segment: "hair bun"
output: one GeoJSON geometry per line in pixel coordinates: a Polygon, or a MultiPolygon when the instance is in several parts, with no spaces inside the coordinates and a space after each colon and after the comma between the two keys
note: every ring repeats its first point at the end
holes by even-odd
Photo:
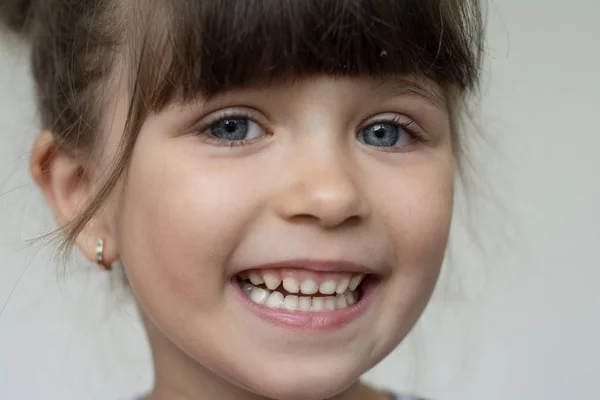
{"type": "Polygon", "coordinates": [[[1,0],[0,7],[0,22],[8,28],[17,33],[26,34],[28,31],[31,24],[32,10],[35,0],[1,0]]]}

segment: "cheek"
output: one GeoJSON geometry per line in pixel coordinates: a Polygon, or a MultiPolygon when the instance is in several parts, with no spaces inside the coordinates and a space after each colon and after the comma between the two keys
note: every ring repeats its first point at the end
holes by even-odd
{"type": "Polygon", "coordinates": [[[399,174],[389,173],[388,183],[382,193],[379,206],[382,210],[382,216],[396,252],[395,257],[407,268],[429,269],[429,266],[440,264],[444,254],[448,238],[453,206],[453,164],[451,155],[446,155],[406,169],[399,174]]]}
{"type": "Polygon", "coordinates": [[[120,205],[119,229],[123,263],[126,267],[130,282],[140,302],[149,307],[160,299],[160,309],[167,309],[163,303],[176,304],[178,308],[209,312],[216,311],[225,286],[223,282],[227,272],[223,267],[223,260],[227,260],[243,235],[245,225],[252,217],[252,199],[245,188],[245,175],[236,169],[222,169],[188,156],[184,153],[169,151],[168,143],[159,147],[147,145],[140,139],[130,165],[126,189],[120,205]],[[178,154],[176,161],[168,154],[178,154]]]}
{"type": "Polygon", "coordinates": [[[407,268],[413,268],[422,272],[426,272],[441,264],[447,244],[452,213],[453,193],[452,174],[440,170],[436,171],[430,170],[418,175],[412,176],[404,183],[402,191],[406,193],[399,193],[396,204],[401,205],[397,210],[389,210],[388,228],[395,243],[396,257],[407,268]]]}
{"type": "Polygon", "coordinates": [[[390,241],[396,268],[394,274],[388,283],[389,287],[387,301],[393,305],[392,309],[402,313],[407,320],[416,320],[427,302],[435,286],[443,260],[448,240],[453,206],[453,164],[451,154],[428,162],[403,169],[399,175],[388,172],[387,180],[389,183],[380,188],[379,205],[387,234],[390,241]]]}

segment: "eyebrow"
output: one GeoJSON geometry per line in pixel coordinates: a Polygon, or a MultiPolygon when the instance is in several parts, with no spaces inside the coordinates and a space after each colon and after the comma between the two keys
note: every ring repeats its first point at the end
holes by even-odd
{"type": "Polygon", "coordinates": [[[410,77],[395,77],[393,78],[389,78],[374,85],[374,89],[385,94],[400,96],[409,94],[413,94],[424,98],[438,108],[445,108],[447,105],[446,97],[442,88],[434,82],[426,78],[410,77]]]}

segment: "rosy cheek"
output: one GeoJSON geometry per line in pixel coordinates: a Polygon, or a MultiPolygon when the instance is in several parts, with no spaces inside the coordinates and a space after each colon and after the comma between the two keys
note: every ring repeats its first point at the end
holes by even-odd
{"type": "MultiPolygon", "coordinates": [[[[129,173],[130,178],[121,208],[123,209],[121,227],[124,231],[123,240],[129,241],[123,247],[130,252],[128,267],[145,282],[149,279],[157,280],[153,283],[166,291],[197,299],[208,296],[207,289],[218,288],[223,271],[219,264],[227,257],[240,233],[239,224],[243,224],[244,215],[238,215],[243,209],[238,203],[245,198],[240,194],[238,181],[245,176],[239,174],[229,178],[220,173],[211,172],[195,158],[172,160],[161,157],[161,152],[139,153],[145,156],[133,157],[129,173]],[[141,277],[142,269],[148,273],[141,277]]],[[[164,154],[170,152],[163,147],[164,154]]]]}
{"type": "Polygon", "coordinates": [[[393,246],[396,250],[396,257],[404,268],[418,268],[424,271],[439,264],[445,251],[452,211],[452,200],[453,192],[451,164],[445,163],[437,166],[427,166],[423,168],[413,170],[391,187],[387,199],[382,204],[388,216],[386,224],[390,237],[394,242],[393,246]]]}

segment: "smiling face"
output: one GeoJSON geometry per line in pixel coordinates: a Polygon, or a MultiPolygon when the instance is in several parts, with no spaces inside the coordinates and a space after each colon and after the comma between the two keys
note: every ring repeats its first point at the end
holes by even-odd
{"type": "MultiPolygon", "coordinates": [[[[434,287],[443,257],[450,227],[453,190],[453,160],[449,115],[434,90],[419,90],[405,82],[349,78],[314,77],[287,84],[231,91],[197,104],[173,105],[148,118],[141,130],[121,193],[108,214],[123,264],[149,329],[158,375],[168,376],[166,368],[209,372],[248,391],[275,398],[320,398],[339,394],[398,345],[419,317],[434,287]]],[[[112,142],[118,141],[118,128],[109,134],[112,142]]]]}

